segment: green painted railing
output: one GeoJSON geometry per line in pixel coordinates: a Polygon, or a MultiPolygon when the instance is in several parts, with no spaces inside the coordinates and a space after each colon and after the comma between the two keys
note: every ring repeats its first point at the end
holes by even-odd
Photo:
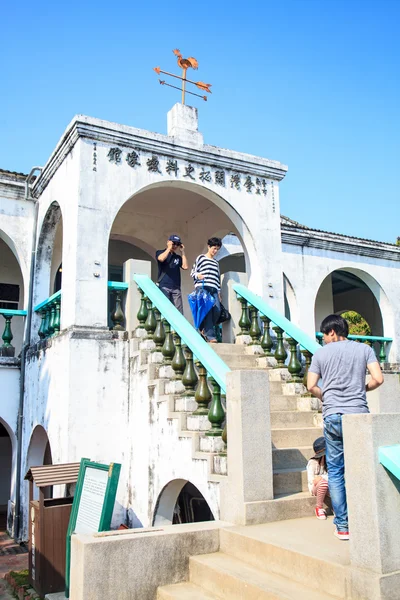
{"type": "MultiPolygon", "coordinates": [[[[137,316],[140,328],[146,331],[146,339],[152,340],[155,345],[154,349],[162,354],[164,364],[171,366],[175,373],[175,378],[182,381],[184,388],[183,397],[193,397],[197,404],[197,408],[193,414],[198,415],[207,415],[211,425],[211,429],[205,433],[209,436],[221,436],[223,432],[223,425],[225,414],[220,397],[226,393],[226,374],[231,370],[225,363],[151,280],[148,276],[137,274],[133,276],[141,295],[141,302],[137,316]],[[213,394],[209,389],[207,378],[213,387],[213,394]]],[[[222,439],[226,440],[226,430],[222,439]]]]}
{"type": "Polygon", "coordinates": [[[4,330],[2,336],[3,343],[0,347],[0,356],[11,357],[15,356],[15,349],[11,343],[13,339],[12,329],[11,322],[13,317],[20,316],[25,317],[28,311],[22,310],[0,309],[0,314],[5,318],[4,330]]]}
{"type": "Polygon", "coordinates": [[[108,299],[109,309],[109,315],[110,329],[117,331],[125,331],[125,321],[124,304],[123,300],[128,288],[128,282],[120,282],[108,281],[108,287],[109,295],[108,299]]]}
{"type": "Polygon", "coordinates": [[[61,297],[61,290],[60,290],[42,302],[35,306],[34,310],[41,318],[41,322],[38,333],[41,340],[56,336],[60,333],[61,297]]]}
{"type": "Polygon", "coordinates": [[[378,454],[380,463],[398,479],[400,480],[400,444],[396,444],[398,445],[379,447],[378,454]]]}
{"type": "Polygon", "coordinates": [[[320,347],[317,341],[309,336],[280,313],[270,306],[260,297],[241,284],[234,284],[233,288],[242,307],[242,313],[238,324],[241,329],[239,335],[248,335],[251,339],[250,344],[260,345],[264,352],[264,356],[274,357],[276,361],[276,368],[287,367],[292,377],[291,382],[305,382],[312,356],[320,347]],[[305,361],[305,372],[301,375],[303,368],[299,359],[298,344],[305,361]],[[285,348],[283,334],[286,334],[286,338],[290,351],[290,357],[287,366],[286,361],[288,354],[285,348]],[[270,328],[271,323],[275,324],[272,328],[276,335],[276,341],[272,340],[270,328]],[[262,324],[262,331],[259,324],[259,319],[262,324]]]}
{"type": "MultiPolygon", "coordinates": [[[[385,363],[387,360],[387,345],[393,341],[393,339],[388,337],[378,336],[356,335],[348,334],[348,339],[360,342],[361,343],[366,343],[372,347],[375,342],[379,347],[379,353],[377,353],[378,358],[380,363],[385,363]]],[[[316,332],[316,338],[322,346],[323,332],[316,332]]]]}

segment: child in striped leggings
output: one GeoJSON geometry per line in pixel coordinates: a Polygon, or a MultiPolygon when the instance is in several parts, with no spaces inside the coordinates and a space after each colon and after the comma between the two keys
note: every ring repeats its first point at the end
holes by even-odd
{"type": "Polygon", "coordinates": [[[328,485],[328,477],[325,454],[326,450],[324,437],[318,437],[313,444],[313,448],[315,453],[314,457],[309,460],[307,466],[308,486],[311,494],[316,497],[316,501],[315,514],[318,519],[326,519],[327,517],[326,513],[323,507],[324,500],[326,495],[329,494],[328,485]]]}

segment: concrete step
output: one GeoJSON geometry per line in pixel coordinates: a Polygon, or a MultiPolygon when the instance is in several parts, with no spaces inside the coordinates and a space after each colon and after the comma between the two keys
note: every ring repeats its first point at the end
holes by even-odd
{"type": "Polygon", "coordinates": [[[307,471],[303,468],[296,468],[292,469],[280,469],[273,472],[273,487],[275,496],[279,495],[296,493],[308,491],[307,476],[307,471]]]}
{"type": "Polygon", "coordinates": [[[271,428],[298,427],[316,427],[320,426],[319,414],[314,411],[295,411],[297,410],[290,411],[285,410],[281,411],[271,411],[271,428]]]}
{"type": "Polygon", "coordinates": [[[275,428],[271,431],[273,447],[278,448],[285,448],[303,446],[312,446],[314,440],[322,435],[322,429],[319,427],[292,428],[286,427],[284,428],[275,428]]]}
{"type": "Polygon", "coordinates": [[[298,492],[281,494],[277,494],[273,500],[266,501],[263,507],[263,522],[266,523],[308,517],[314,514],[315,502],[315,498],[310,495],[309,491],[305,492],[298,492]]]}
{"type": "Polygon", "coordinates": [[[242,345],[225,343],[219,343],[217,344],[209,344],[216,353],[221,356],[224,355],[246,355],[246,345],[242,345]]]}
{"type": "Polygon", "coordinates": [[[270,381],[269,384],[270,390],[270,394],[273,396],[278,395],[282,395],[283,393],[283,387],[282,389],[283,382],[281,381],[270,381]]]}
{"type": "Polygon", "coordinates": [[[346,584],[350,576],[350,568],[349,545],[336,539],[333,535],[334,527],[332,517],[325,521],[320,521],[312,517],[281,522],[241,527],[223,528],[220,533],[220,550],[253,567],[287,577],[300,584],[309,586],[327,593],[326,597],[346,598],[346,584]]]}
{"type": "Polygon", "coordinates": [[[306,468],[308,460],[314,455],[312,446],[294,447],[283,448],[273,448],[272,450],[273,470],[299,468],[306,468]]]}
{"type": "Polygon", "coordinates": [[[200,587],[189,582],[180,583],[159,587],[157,591],[157,600],[218,600],[217,597],[207,592],[200,587]]]}
{"type": "Polygon", "coordinates": [[[232,556],[221,552],[212,554],[195,556],[189,558],[190,577],[191,581],[212,593],[222,600],[327,600],[330,596],[291,581],[286,577],[261,570],[243,562],[232,556]]]}
{"type": "Polygon", "coordinates": [[[297,397],[293,395],[282,395],[282,391],[278,394],[271,391],[271,397],[270,401],[271,413],[277,411],[275,412],[282,411],[297,411],[297,397]]]}
{"type": "Polygon", "coordinates": [[[220,355],[220,358],[228,365],[231,370],[246,369],[258,369],[259,367],[257,363],[257,357],[250,355],[220,355]]]}

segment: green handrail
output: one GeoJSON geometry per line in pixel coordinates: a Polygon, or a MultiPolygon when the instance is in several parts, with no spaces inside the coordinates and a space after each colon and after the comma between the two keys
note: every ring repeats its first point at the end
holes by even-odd
{"type": "MultiPolygon", "coordinates": [[[[358,335],[357,335],[350,334],[346,337],[351,340],[355,340],[377,342],[392,342],[393,340],[392,338],[380,336],[358,335]]],[[[316,332],[316,336],[319,340],[323,338],[323,333],[321,332],[316,332]]]]}
{"type": "Polygon", "coordinates": [[[190,348],[197,360],[199,360],[209,374],[218,384],[221,388],[222,392],[226,393],[226,373],[230,371],[229,367],[225,363],[214,351],[179,311],[175,307],[147,275],[134,274],[134,279],[139,287],[156,307],[164,318],[168,321],[172,328],[180,337],[185,344],[190,348]]]}
{"type": "Polygon", "coordinates": [[[280,327],[289,337],[294,339],[302,348],[313,354],[320,348],[320,345],[312,338],[276,310],[270,306],[260,297],[241,284],[234,284],[233,288],[238,297],[242,297],[259,311],[263,315],[267,317],[278,327],[280,327]]]}
{"type": "Polygon", "coordinates": [[[380,463],[398,479],[400,480],[400,444],[396,444],[398,445],[380,447],[378,450],[378,455],[380,463]]]}
{"type": "Polygon", "coordinates": [[[4,309],[0,308],[0,314],[4,316],[12,316],[10,317],[17,316],[26,316],[28,311],[24,310],[4,309]]]}
{"type": "Polygon", "coordinates": [[[34,312],[38,312],[44,308],[51,304],[56,300],[61,297],[61,289],[54,294],[34,307],[34,312]]]}

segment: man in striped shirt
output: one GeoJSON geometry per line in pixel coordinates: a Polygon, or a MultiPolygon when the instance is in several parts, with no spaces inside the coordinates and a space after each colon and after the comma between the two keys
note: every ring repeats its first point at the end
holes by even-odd
{"type": "Polygon", "coordinates": [[[208,240],[208,250],[206,254],[202,254],[198,256],[192,268],[191,275],[194,278],[195,288],[202,288],[204,284],[204,289],[210,293],[215,298],[215,303],[213,307],[206,316],[200,326],[200,328],[209,342],[215,343],[217,342],[214,328],[219,318],[221,310],[220,303],[220,271],[219,264],[215,257],[222,245],[221,238],[213,237],[208,240]]]}

